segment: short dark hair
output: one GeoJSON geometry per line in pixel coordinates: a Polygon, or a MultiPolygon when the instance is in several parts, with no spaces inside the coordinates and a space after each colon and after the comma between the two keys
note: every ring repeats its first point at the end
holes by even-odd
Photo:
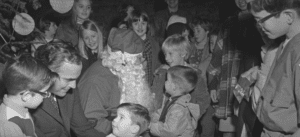
{"type": "Polygon", "coordinates": [[[48,68],[55,72],[60,69],[60,68],[64,62],[70,63],[73,64],[80,65],[82,64],[81,57],[74,47],[69,43],[64,42],[60,40],[56,41],[53,41],[44,45],[40,46],[36,51],[35,54],[35,58],[39,60],[47,66],[48,66],[48,68]]]}
{"type": "Polygon", "coordinates": [[[45,15],[46,16],[40,18],[38,28],[41,32],[45,33],[46,30],[49,30],[49,28],[51,24],[52,23],[56,24],[57,23],[55,18],[54,18],[53,14],[49,14],[45,15]]]}
{"type": "Polygon", "coordinates": [[[149,17],[147,13],[144,11],[138,9],[134,9],[132,12],[132,17],[129,21],[130,25],[131,24],[134,22],[138,22],[140,19],[141,18],[144,20],[142,21],[148,22],[149,21],[149,17]]]}
{"type": "Polygon", "coordinates": [[[4,84],[7,90],[8,95],[16,95],[20,92],[24,90],[33,90],[38,91],[42,89],[48,84],[52,82],[55,77],[57,77],[57,74],[53,72],[49,69],[44,64],[37,60],[32,57],[33,56],[23,54],[16,58],[17,59],[12,59],[8,60],[5,67],[2,75],[4,84]]]}
{"type": "Polygon", "coordinates": [[[273,13],[280,12],[287,9],[293,9],[297,11],[298,15],[300,15],[300,0],[255,0],[251,2],[250,1],[251,7],[251,9],[255,12],[259,12],[263,10],[265,10],[270,13],[273,13]]]}
{"type": "Polygon", "coordinates": [[[206,31],[211,31],[212,29],[212,22],[209,20],[201,17],[201,16],[197,16],[194,18],[193,19],[191,23],[191,27],[193,28],[197,26],[198,25],[199,25],[206,31]]]}
{"type": "Polygon", "coordinates": [[[195,87],[198,81],[198,77],[197,73],[193,68],[185,66],[177,65],[178,66],[174,66],[168,69],[167,73],[170,74],[171,78],[172,78],[172,82],[176,85],[182,90],[183,94],[186,94],[192,91],[195,87]]]}
{"type": "Polygon", "coordinates": [[[134,124],[137,124],[140,128],[140,129],[137,135],[141,135],[142,134],[148,129],[150,122],[150,117],[149,112],[147,108],[139,104],[129,103],[123,103],[118,106],[118,110],[119,108],[123,108],[129,111],[132,115],[131,114],[131,119],[134,124]]]}

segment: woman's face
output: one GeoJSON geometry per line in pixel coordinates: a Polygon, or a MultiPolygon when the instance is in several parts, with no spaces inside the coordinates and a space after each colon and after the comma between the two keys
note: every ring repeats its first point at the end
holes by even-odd
{"type": "Polygon", "coordinates": [[[91,4],[90,0],[78,0],[80,1],[76,2],[74,6],[75,6],[74,8],[76,9],[74,9],[76,16],[77,14],[77,17],[84,20],[89,18],[91,11],[91,4]]]}
{"type": "Polygon", "coordinates": [[[92,50],[94,50],[98,49],[99,43],[98,45],[99,41],[98,33],[94,31],[90,30],[83,30],[82,34],[83,40],[86,46],[92,50]]]}

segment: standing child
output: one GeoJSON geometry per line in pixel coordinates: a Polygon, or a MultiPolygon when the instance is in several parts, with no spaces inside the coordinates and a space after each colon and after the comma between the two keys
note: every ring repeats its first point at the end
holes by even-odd
{"type": "Polygon", "coordinates": [[[141,137],[149,127],[150,119],[149,113],[147,109],[141,105],[132,103],[124,103],[120,105],[119,105],[117,109],[117,117],[113,120],[112,124],[113,130],[112,134],[111,134],[106,137],[141,137]]]}
{"type": "Polygon", "coordinates": [[[167,80],[165,84],[166,93],[170,95],[168,99],[161,109],[159,109],[155,114],[154,112],[150,126],[150,131],[152,135],[163,137],[193,137],[197,127],[197,123],[200,117],[199,105],[197,104],[190,103],[191,97],[190,92],[195,89],[198,79],[197,72],[192,68],[184,66],[174,66],[167,70],[167,80]]]}
{"type": "MultiPolygon", "coordinates": [[[[151,88],[152,92],[154,92],[157,105],[156,109],[162,108],[161,107],[163,103],[163,98],[165,95],[164,85],[166,78],[167,70],[171,67],[178,65],[181,65],[191,67],[186,61],[189,59],[190,52],[190,45],[189,41],[186,37],[181,35],[176,34],[167,38],[164,42],[162,46],[162,49],[165,55],[165,58],[168,65],[163,65],[159,68],[156,70],[154,79],[153,84],[151,88]]],[[[203,78],[201,76],[200,78],[201,73],[198,71],[197,75],[199,76],[197,84],[196,85],[195,90],[190,93],[192,97],[191,100],[192,103],[199,104],[201,109],[200,116],[204,114],[210,103],[210,100],[209,95],[207,91],[207,87],[205,82],[203,78]]]]}
{"type": "Polygon", "coordinates": [[[148,16],[147,13],[139,10],[134,9],[136,10],[133,10],[131,19],[129,20],[131,25],[131,27],[134,31],[143,41],[145,47],[143,53],[143,57],[145,58],[146,64],[145,73],[146,71],[146,78],[150,86],[152,84],[153,76],[153,72],[160,66],[159,55],[160,48],[158,42],[151,36],[147,34],[147,32],[150,27],[150,21],[148,16]]]}
{"type": "Polygon", "coordinates": [[[7,90],[7,94],[4,95],[3,102],[0,107],[0,136],[10,137],[24,137],[26,136],[37,137],[34,124],[30,115],[27,109],[35,109],[43,102],[43,98],[49,97],[51,94],[46,90],[51,86],[53,77],[56,76],[45,66],[39,62],[29,55],[21,55],[17,60],[8,61],[3,72],[4,84],[7,90]]]}
{"type": "Polygon", "coordinates": [[[279,47],[276,53],[274,61],[270,69],[259,99],[257,109],[257,116],[264,126],[262,137],[300,137],[300,130],[299,126],[300,122],[300,108],[299,110],[300,100],[299,82],[300,78],[300,40],[300,19],[299,15],[300,11],[300,0],[255,0],[251,2],[251,12],[257,21],[258,25],[262,28],[263,32],[271,39],[275,39],[281,36],[286,36],[285,40],[279,47]]]}

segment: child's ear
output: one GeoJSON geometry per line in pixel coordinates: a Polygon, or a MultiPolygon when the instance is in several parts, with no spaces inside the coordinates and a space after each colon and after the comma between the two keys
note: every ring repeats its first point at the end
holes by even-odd
{"type": "Polygon", "coordinates": [[[282,14],[286,15],[287,19],[288,20],[286,20],[289,25],[293,24],[292,23],[298,15],[295,10],[290,10],[288,9],[282,12],[284,13],[282,14]]]}
{"type": "Polygon", "coordinates": [[[27,90],[28,91],[23,92],[23,94],[21,96],[22,101],[27,102],[32,96],[31,92],[27,90]]]}
{"type": "Polygon", "coordinates": [[[137,134],[139,132],[140,128],[140,126],[136,124],[132,124],[130,128],[131,133],[133,134],[137,134]]]}

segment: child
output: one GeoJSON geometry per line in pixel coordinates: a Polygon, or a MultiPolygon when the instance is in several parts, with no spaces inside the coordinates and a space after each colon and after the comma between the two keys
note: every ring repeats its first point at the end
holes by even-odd
{"type": "Polygon", "coordinates": [[[61,22],[57,30],[57,33],[55,37],[56,39],[60,39],[65,41],[66,42],[70,42],[75,47],[77,46],[79,38],[79,26],[86,20],[88,20],[92,11],[92,0],[74,0],[74,2],[72,10],[72,16],[61,22]]]}
{"type": "Polygon", "coordinates": [[[132,28],[137,35],[142,39],[145,46],[143,53],[143,57],[144,57],[146,62],[145,69],[147,82],[151,85],[153,80],[153,73],[161,64],[159,58],[159,52],[160,50],[158,42],[151,36],[147,34],[147,32],[150,27],[149,18],[147,14],[147,13],[144,12],[139,10],[134,9],[132,13],[132,17],[129,21],[131,25],[130,28],[132,28]]]}
{"type": "Polygon", "coordinates": [[[57,27],[55,20],[51,15],[52,14],[50,14],[43,17],[39,20],[39,25],[38,27],[41,32],[42,32],[41,36],[35,38],[34,42],[38,42],[36,43],[34,43],[31,47],[31,52],[33,56],[35,52],[38,47],[49,42],[53,40],[56,33],[57,27]]]}
{"type": "Polygon", "coordinates": [[[202,75],[205,79],[206,70],[209,64],[211,59],[210,48],[210,37],[209,33],[211,32],[212,24],[209,20],[204,19],[200,17],[195,17],[192,22],[191,25],[192,29],[194,33],[194,36],[191,41],[192,41],[193,48],[195,48],[191,54],[191,56],[189,60],[189,63],[194,65],[195,67],[200,69],[203,72],[202,75]]]}
{"type": "Polygon", "coordinates": [[[113,120],[112,125],[113,129],[113,133],[107,136],[108,137],[141,137],[149,127],[150,119],[149,113],[147,109],[141,105],[132,103],[122,103],[124,104],[119,105],[117,109],[117,117],[113,120]]]}
{"type": "Polygon", "coordinates": [[[152,120],[150,126],[150,133],[156,136],[165,137],[193,137],[197,127],[197,123],[200,117],[199,105],[197,104],[190,103],[191,97],[190,93],[196,86],[198,79],[197,72],[192,68],[184,66],[174,66],[169,68],[167,72],[167,80],[165,84],[166,93],[170,95],[170,97],[163,106],[163,107],[153,114],[152,120]]]}
{"type": "MultiPolygon", "coordinates": [[[[95,22],[90,20],[85,20],[80,27],[79,32],[79,36],[78,49],[79,53],[83,58],[82,62],[83,66],[81,73],[82,75],[87,69],[87,68],[99,59],[101,59],[101,57],[103,49],[103,36],[101,31],[95,22]]],[[[80,78],[77,79],[80,80],[80,78]]]]}
{"type": "Polygon", "coordinates": [[[4,70],[3,73],[4,84],[7,90],[7,94],[4,95],[3,102],[0,107],[0,136],[16,136],[21,137],[26,136],[37,137],[34,124],[30,115],[27,109],[35,109],[43,102],[43,98],[48,98],[51,94],[46,90],[51,86],[53,77],[56,76],[48,68],[38,61],[29,55],[22,55],[17,59],[12,61],[8,61],[4,70]]]}
{"type": "Polygon", "coordinates": [[[300,16],[299,18],[300,0],[255,0],[251,2],[251,12],[258,24],[266,35],[271,39],[275,39],[281,36],[286,36],[285,40],[279,47],[276,53],[275,58],[269,72],[264,86],[261,92],[261,96],[258,101],[257,112],[257,116],[264,126],[262,137],[272,136],[273,137],[285,137],[289,136],[296,137],[300,137],[299,118],[300,113],[299,108],[300,103],[299,80],[300,68],[299,70],[300,58],[300,41],[300,16]]]}
{"type": "MultiPolygon", "coordinates": [[[[165,55],[165,58],[168,65],[163,65],[159,68],[156,70],[154,79],[151,91],[155,93],[155,98],[157,105],[156,104],[156,109],[157,109],[161,108],[163,100],[164,94],[164,85],[166,78],[166,73],[168,69],[169,68],[173,66],[180,65],[192,67],[186,62],[189,58],[190,52],[190,46],[189,41],[186,37],[181,35],[176,34],[167,38],[164,42],[162,46],[162,49],[165,55]]],[[[200,113],[200,117],[204,114],[210,103],[210,100],[206,85],[203,78],[199,76],[198,81],[195,90],[190,93],[192,97],[191,102],[200,105],[201,112],[200,113]]],[[[198,71],[197,75],[200,76],[200,71],[198,71]]]]}

